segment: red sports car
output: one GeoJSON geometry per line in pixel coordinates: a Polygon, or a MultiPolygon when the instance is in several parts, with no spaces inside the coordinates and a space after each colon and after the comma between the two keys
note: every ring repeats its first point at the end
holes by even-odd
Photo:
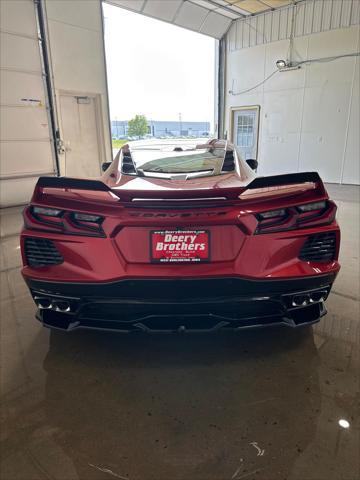
{"type": "Polygon", "coordinates": [[[336,205],[331,201],[318,174],[313,172],[257,177],[252,169],[257,167],[254,160],[242,161],[234,145],[222,140],[212,140],[202,144],[179,141],[140,142],[123,146],[112,163],[104,164],[104,175],[98,179],[81,179],[62,177],[41,177],[36,186],[31,203],[24,211],[25,226],[20,237],[24,266],[22,273],[38,308],[37,318],[46,326],[70,331],[79,328],[154,332],[235,330],[279,324],[294,327],[317,322],[326,312],[324,304],[340,267],[338,261],[340,231],[335,219],[336,205]]]}

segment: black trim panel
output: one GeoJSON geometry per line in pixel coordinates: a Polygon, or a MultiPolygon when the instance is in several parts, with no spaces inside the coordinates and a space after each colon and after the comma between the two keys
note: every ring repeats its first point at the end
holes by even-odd
{"type": "Polygon", "coordinates": [[[84,179],[65,177],[50,177],[44,176],[39,178],[36,187],[45,188],[57,188],[62,189],[66,188],[71,189],[77,189],[99,191],[110,191],[111,189],[105,184],[99,180],[84,179]]]}
{"type": "Polygon", "coordinates": [[[135,299],[139,301],[186,301],[206,299],[217,297],[224,298],[254,296],[270,296],[324,287],[334,282],[337,273],[289,279],[280,279],[254,280],[232,277],[193,279],[156,279],[152,278],[146,279],[129,279],[106,283],[81,283],[49,282],[32,279],[25,277],[25,281],[30,289],[42,292],[72,297],[84,297],[89,298],[93,297],[135,299]]]}
{"type": "Polygon", "coordinates": [[[240,278],[191,279],[159,280],[155,279],[141,280],[125,280],[112,283],[92,284],[54,283],[25,279],[36,302],[47,300],[45,309],[38,310],[37,317],[45,326],[68,331],[81,328],[117,331],[125,333],[137,331],[162,333],[179,332],[207,332],[219,330],[234,330],[279,325],[294,327],[317,322],[326,312],[324,302],[329,293],[336,273],[313,277],[279,280],[247,280],[240,278]],[[319,290],[323,294],[321,299],[301,304],[304,294],[308,299],[319,290]],[[68,303],[69,309],[63,312],[57,311],[56,306],[59,301],[68,303]],[[300,298],[301,305],[294,304],[293,298],[300,298]]]}
{"type": "Polygon", "coordinates": [[[285,185],[309,182],[321,182],[321,178],[317,172],[302,172],[298,173],[286,174],[281,175],[277,175],[265,177],[258,177],[253,180],[247,187],[247,189],[263,188],[268,187],[285,185]]]}

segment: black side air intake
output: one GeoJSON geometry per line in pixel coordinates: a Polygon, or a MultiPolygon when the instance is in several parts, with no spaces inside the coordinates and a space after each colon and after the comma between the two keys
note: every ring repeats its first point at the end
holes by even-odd
{"type": "Polygon", "coordinates": [[[45,266],[61,264],[64,260],[62,256],[55,246],[53,242],[50,240],[40,238],[30,237],[25,238],[25,254],[27,262],[31,267],[41,267],[45,266]]]}
{"type": "Polygon", "coordinates": [[[331,261],[335,259],[336,251],[336,236],[335,232],[329,232],[325,233],[322,233],[309,236],[302,248],[300,252],[299,258],[304,261],[323,262],[327,262],[331,261]]]}
{"type": "Polygon", "coordinates": [[[233,151],[226,151],[222,168],[223,173],[224,172],[229,172],[234,171],[235,167],[235,163],[233,151]]]}
{"type": "Polygon", "coordinates": [[[124,154],[122,162],[122,172],[125,174],[136,174],[136,170],[132,157],[130,153],[126,153],[128,154],[124,154]]]}

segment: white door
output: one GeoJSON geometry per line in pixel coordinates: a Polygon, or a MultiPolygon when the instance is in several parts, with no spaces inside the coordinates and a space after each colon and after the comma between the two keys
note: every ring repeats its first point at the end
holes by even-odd
{"type": "Polygon", "coordinates": [[[73,177],[97,177],[101,175],[101,159],[99,147],[99,135],[96,100],[96,96],[61,94],[59,100],[60,108],[62,152],[60,156],[60,174],[73,177]]]}
{"type": "Polygon", "coordinates": [[[233,128],[232,135],[232,139],[234,143],[240,151],[244,160],[249,159],[257,159],[258,139],[259,111],[259,107],[246,107],[234,110],[232,111],[233,116],[232,123],[233,128]]]}

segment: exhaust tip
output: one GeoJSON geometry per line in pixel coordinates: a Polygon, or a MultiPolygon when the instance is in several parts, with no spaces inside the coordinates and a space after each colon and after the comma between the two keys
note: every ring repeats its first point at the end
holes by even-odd
{"type": "Polygon", "coordinates": [[[318,291],[310,294],[310,299],[311,303],[316,303],[325,301],[327,294],[327,292],[325,291],[318,291]]]}
{"type": "Polygon", "coordinates": [[[52,302],[52,307],[55,311],[64,313],[65,312],[69,312],[71,309],[69,302],[61,300],[56,300],[52,302]]]}
{"type": "Polygon", "coordinates": [[[51,309],[52,307],[52,303],[50,299],[48,298],[43,298],[35,297],[35,302],[38,308],[43,310],[44,309],[51,309]]]}
{"type": "Polygon", "coordinates": [[[296,307],[305,306],[309,304],[310,302],[310,296],[306,294],[303,294],[299,295],[295,295],[292,300],[292,306],[296,307]]]}

